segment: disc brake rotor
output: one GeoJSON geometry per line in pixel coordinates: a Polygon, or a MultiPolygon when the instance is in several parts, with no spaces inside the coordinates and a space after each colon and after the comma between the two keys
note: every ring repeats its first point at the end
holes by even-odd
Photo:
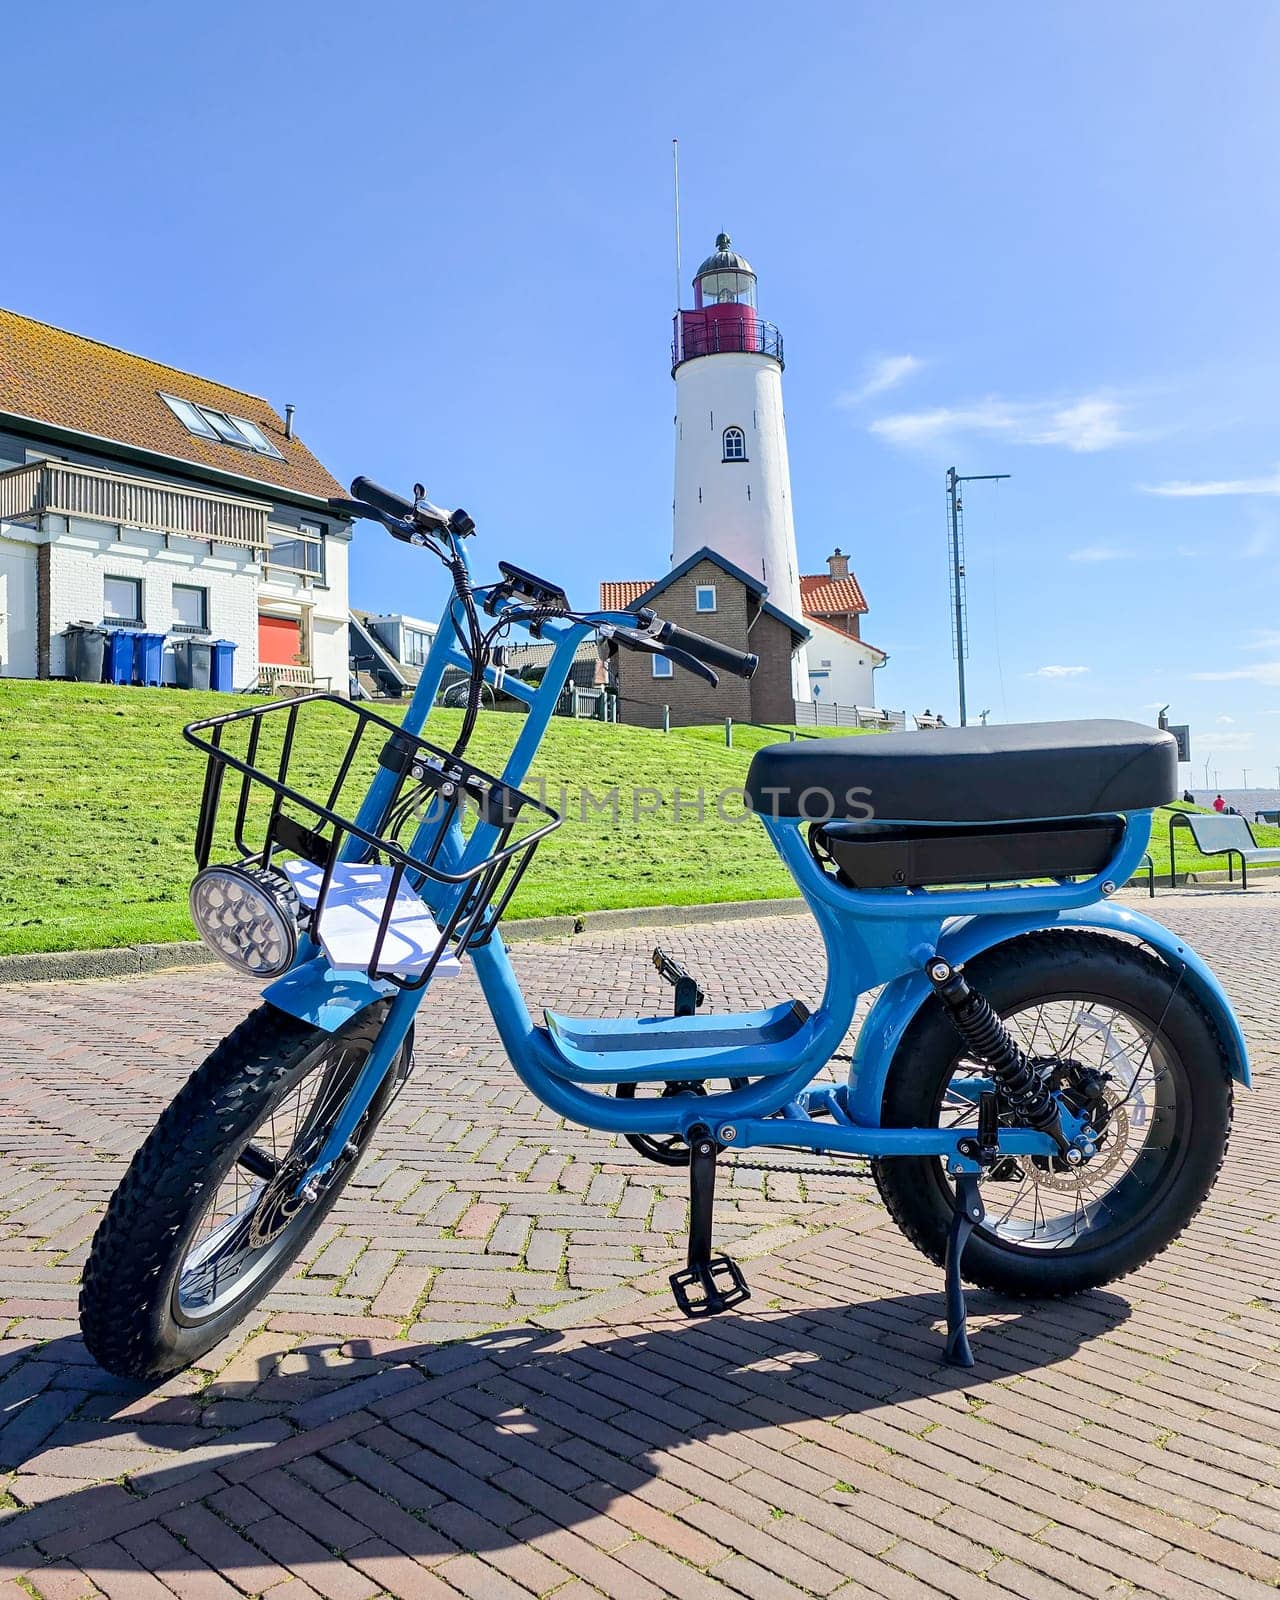
{"type": "Polygon", "coordinates": [[[248,1241],[251,1248],[256,1249],[271,1243],[282,1233],[306,1202],[296,1192],[305,1168],[304,1161],[295,1156],[286,1160],[260,1195],[249,1220],[248,1241]]]}
{"type": "Polygon", "coordinates": [[[1078,1168],[1061,1167],[1056,1160],[1044,1161],[1029,1157],[1011,1157],[1024,1179],[1028,1179],[1038,1187],[1056,1192],[1073,1193],[1087,1183],[1090,1187],[1109,1176],[1120,1163],[1128,1144],[1130,1124],[1124,1100],[1108,1085],[1097,1096],[1107,1108],[1105,1126],[1097,1137],[1097,1147],[1095,1155],[1078,1168]]]}

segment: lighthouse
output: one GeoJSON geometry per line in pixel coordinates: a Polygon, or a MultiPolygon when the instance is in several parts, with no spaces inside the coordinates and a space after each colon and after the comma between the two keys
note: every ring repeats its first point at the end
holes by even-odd
{"type": "MultiPolygon", "coordinates": [[[[757,315],[757,275],[724,232],[693,278],[693,308],[676,310],[671,370],[676,388],[673,566],[702,549],[713,550],[767,588],[769,601],[792,619],[803,615],[782,394],[783,342],[778,328],[757,315]]],[[[809,700],[811,693],[803,645],[792,656],[793,698],[809,700]]]]}

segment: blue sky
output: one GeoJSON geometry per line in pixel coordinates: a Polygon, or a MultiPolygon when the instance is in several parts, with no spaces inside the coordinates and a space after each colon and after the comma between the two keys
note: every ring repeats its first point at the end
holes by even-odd
{"type": "MultiPolygon", "coordinates": [[[[1009,472],[1011,482],[967,494],[971,706],[1003,719],[1113,714],[1151,720],[1160,703],[1193,726],[1196,780],[1271,782],[1280,761],[1280,439],[1277,426],[1280,10],[1268,3],[987,4],[691,5],[245,3],[203,8],[67,0],[56,16],[26,7],[6,19],[10,237],[0,274],[0,303],[296,405],[300,432],[342,479],[362,471],[473,511],[485,552],[546,571],[590,604],[600,577],[656,577],[670,547],[673,394],[666,355],[673,295],[669,141],[681,137],[686,277],[723,226],[758,269],[761,306],[787,339],[786,395],[801,568],[815,571],[836,542],[851,552],[872,607],[864,632],[892,657],[879,679],[882,704],[955,713],[946,585],[943,471],[1009,472]]],[[[352,566],[357,603],[436,614],[439,573],[372,530],[359,533],[352,566]]]]}

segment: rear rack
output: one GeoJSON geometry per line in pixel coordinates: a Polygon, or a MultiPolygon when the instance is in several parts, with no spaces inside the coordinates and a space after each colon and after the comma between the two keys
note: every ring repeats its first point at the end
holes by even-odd
{"type": "Polygon", "coordinates": [[[458,956],[489,941],[539,843],[564,820],[545,804],[359,704],[324,692],[244,709],[187,725],[183,736],[207,757],[195,843],[196,866],[205,869],[226,818],[222,802],[229,772],[235,798],[229,838],[241,866],[280,870],[287,857],[312,864],[321,875],[302,917],[317,938],[341,863],[386,864],[385,892],[365,970],[370,978],[410,990],[424,987],[445,954],[458,956]],[[431,910],[441,937],[423,969],[410,977],[383,963],[397,902],[406,886],[431,910]],[[297,757],[318,727],[321,706],[354,720],[335,774],[318,783],[290,769],[309,764],[310,751],[297,757]],[[388,795],[375,817],[364,822],[344,813],[347,789],[365,798],[370,756],[394,778],[388,795]],[[497,829],[487,854],[469,862],[474,834],[466,836],[460,852],[452,823],[466,820],[474,812],[474,824],[497,829]]]}

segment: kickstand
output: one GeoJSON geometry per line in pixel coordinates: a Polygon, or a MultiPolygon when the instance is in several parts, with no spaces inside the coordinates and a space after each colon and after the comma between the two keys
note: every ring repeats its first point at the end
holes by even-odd
{"type": "Polygon", "coordinates": [[[961,1260],[969,1237],[985,1216],[977,1174],[966,1173],[957,1175],[953,1213],[948,1235],[945,1268],[945,1288],[947,1331],[944,1359],[946,1363],[964,1368],[972,1368],[974,1360],[967,1334],[965,1298],[961,1274],[961,1260]]]}
{"type": "Polygon", "coordinates": [[[713,1256],[711,1252],[714,1202],[715,1166],[718,1150],[708,1128],[700,1125],[690,1130],[690,1227],[686,1269],[670,1275],[670,1284],[679,1309],[689,1318],[716,1315],[748,1299],[751,1294],[738,1265],[726,1255],[713,1256]]]}

